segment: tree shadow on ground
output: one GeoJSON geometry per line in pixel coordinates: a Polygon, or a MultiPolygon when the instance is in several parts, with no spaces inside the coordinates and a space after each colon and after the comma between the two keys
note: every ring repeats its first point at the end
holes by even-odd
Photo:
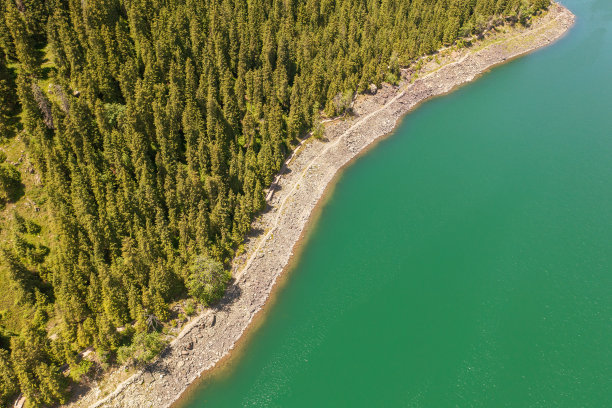
{"type": "Polygon", "coordinates": [[[18,185],[13,188],[8,197],[9,201],[10,202],[15,203],[25,195],[25,188],[26,188],[25,184],[24,184],[20,182],[18,185]]]}
{"type": "Polygon", "coordinates": [[[247,239],[250,240],[254,239],[258,237],[264,233],[264,230],[261,228],[252,228],[249,232],[247,236],[247,239]]]}
{"type": "Polygon", "coordinates": [[[224,295],[218,302],[213,305],[211,305],[211,309],[216,313],[220,311],[226,310],[230,309],[228,308],[239,299],[242,293],[242,289],[240,288],[239,283],[233,277],[231,281],[227,287],[224,295]]]}

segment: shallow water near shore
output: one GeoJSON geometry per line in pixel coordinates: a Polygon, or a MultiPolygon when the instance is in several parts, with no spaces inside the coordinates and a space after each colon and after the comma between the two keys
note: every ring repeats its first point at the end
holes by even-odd
{"type": "Polygon", "coordinates": [[[612,405],[612,172],[612,3],[607,0],[566,0],[564,4],[577,15],[577,23],[567,36],[552,46],[498,68],[459,91],[427,103],[408,115],[394,133],[345,170],[323,210],[295,267],[262,324],[229,369],[214,372],[184,404],[188,408],[255,406],[302,407],[322,406],[501,407],[600,407],[612,405]]]}

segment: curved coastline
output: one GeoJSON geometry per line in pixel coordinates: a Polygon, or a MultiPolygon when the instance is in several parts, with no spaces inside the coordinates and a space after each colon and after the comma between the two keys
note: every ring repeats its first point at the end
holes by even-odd
{"type": "Polygon", "coordinates": [[[188,324],[157,361],[118,385],[112,393],[103,397],[100,389],[94,388],[69,406],[113,407],[178,406],[186,391],[202,376],[227,359],[235,348],[243,349],[249,341],[244,332],[263,322],[266,313],[259,313],[263,308],[270,309],[274,299],[269,299],[280,286],[276,279],[287,280],[287,271],[298,259],[301,248],[343,169],[390,133],[407,113],[426,100],[448,93],[496,66],[550,44],[564,35],[574,23],[575,16],[567,9],[554,3],[547,13],[538,17],[529,28],[515,28],[492,34],[467,49],[449,50],[426,62],[417,80],[410,70],[404,70],[402,83],[396,87],[385,85],[374,95],[360,95],[354,103],[355,117],[349,120],[335,120],[326,124],[324,141],[308,140],[298,147],[274,182],[268,197],[268,210],[253,223],[253,234],[247,239],[245,255],[235,258],[233,272],[234,280],[222,302],[215,308],[207,310],[188,324]]]}

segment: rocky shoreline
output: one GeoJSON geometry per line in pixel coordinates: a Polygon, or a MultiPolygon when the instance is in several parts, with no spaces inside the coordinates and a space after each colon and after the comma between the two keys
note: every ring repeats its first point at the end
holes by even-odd
{"type": "Polygon", "coordinates": [[[534,18],[530,27],[503,27],[493,30],[467,48],[443,50],[434,57],[424,58],[419,71],[405,70],[399,87],[385,85],[373,95],[359,95],[353,106],[354,116],[348,119],[326,122],[324,140],[310,139],[300,145],[273,184],[268,195],[268,209],[254,222],[252,235],[247,239],[245,254],[234,261],[233,281],[221,303],[192,320],[155,362],[122,382],[108,396],[95,386],[67,407],[169,407],[176,403],[188,387],[205,372],[213,367],[232,350],[270,295],[278,278],[286,268],[315,208],[338,173],[345,165],[383,136],[389,134],[404,115],[420,103],[432,97],[444,94],[469,81],[494,66],[547,45],[560,38],[574,24],[574,15],[567,9],[554,3],[544,15],[534,18]]]}

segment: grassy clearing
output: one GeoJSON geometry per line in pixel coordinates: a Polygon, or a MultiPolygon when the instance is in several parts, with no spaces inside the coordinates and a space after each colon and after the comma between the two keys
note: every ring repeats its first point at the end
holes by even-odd
{"type": "MultiPolygon", "coordinates": [[[[15,167],[21,174],[22,190],[15,202],[8,202],[0,211],[0,241],[6,245],[11,246],[13,234],[14,212],[42,227],[40,232],[36,234],[21,234],[30,244],[50,246],[52,238],[47,227],[49,215],[44,204],[46,200],[46,196],[41,179],[27,153],[27,147],[23,139],[21,131],[17,126],[17,132],[7,139],[3,139],[0,144],[0,148],[7,156],[6,162],[15,167]]],[[[15,303],[14,288],[10,286],[6,268],[0,266],[0,328],[4,327],[8,333],[17,333],[21,330],[23,322],[30,318],[32,313],[29,306],[20,305],[15,303]]],[[[42,90],[50,97],[47,90],[53,79],[56,69],[50,57],[51,52],[48,46],[40,50],[42,62],[42,76],[38,83],[42,90]]],[[[16,112],[14,119],[19,125],[21,121],[21,112],[16,112]]],[[[19,70],[19,64],[13,63],[8,66],[15,71],[19,70]]]]}

